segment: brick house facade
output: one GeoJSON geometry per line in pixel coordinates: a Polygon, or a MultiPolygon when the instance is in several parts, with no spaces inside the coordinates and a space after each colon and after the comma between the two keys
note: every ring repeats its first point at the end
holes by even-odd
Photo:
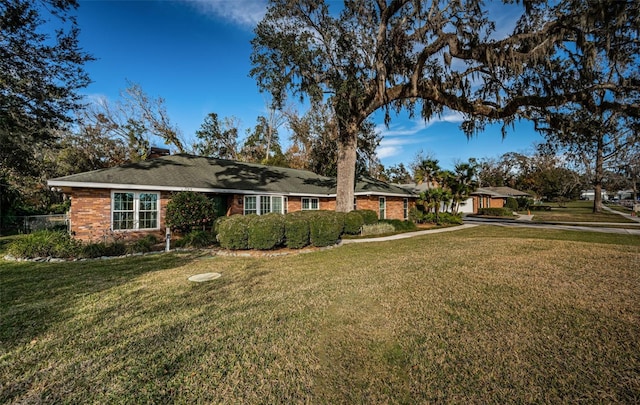
{"type": "MultiPolygon", "coordinates": [[[[173,192],[188,191],[201,192],[217,200],[224,208],[218,215],[232,215],[252,213],[279,212],[285,213],[306,210],[336,210],[335,179],[321,176],[306,171],[186,155],[173,155],[97,171],[78,174],[50,180],[49,186],[58,188],[71,197],[70,221],[72,234],[79,240],[92,241],[115,239],[135,239],[151,233],[163,239],[166,229],[165,221],[167,205],[173,192]]],[[[409,209],[414,206],[416,197],[411,191],[373,179],[364,178],[356,182],[354,208],[374,210],[381,218],[407,220],[409,209]]]]}

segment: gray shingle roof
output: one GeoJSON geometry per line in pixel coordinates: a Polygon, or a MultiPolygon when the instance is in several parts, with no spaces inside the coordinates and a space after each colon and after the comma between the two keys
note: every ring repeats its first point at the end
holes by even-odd
{"type": "Polygon", "coordinates": [[[530,197],[530,194],[523,192],[519,190],[508,187],[483,187],[479,188],[470,194],[479,195],[487,195],[495,197],[504,197],[502,198],[511,197],[530,197]]]}
{"type": "MultiPolygon", "coordinates": [[[[336,194],[336,179],[318,175],[308,171],[227,160],[194,156],[185,154],[177,154],[111,168],[81,173],[49,180],[49,185],[56,187],[78,187],[171,190],[175,191],[184,190],[219,192],[243,192],[310,195],[317,196],[336,194]]],[[[398,187],[372,179],[361,179],[356,186],[356,193],[396,194],[411,196],[410,192],[398,187]]]]}

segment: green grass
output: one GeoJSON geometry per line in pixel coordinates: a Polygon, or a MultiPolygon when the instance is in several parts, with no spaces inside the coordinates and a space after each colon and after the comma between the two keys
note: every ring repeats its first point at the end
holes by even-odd
{"type": "Polygon", "coordinates": [[[551,204],[552,208],[551,211],[530,211],[534,215],[533,222],[595,222],[618,223],[633,223],[634,221],[628,219],[618,214],[605,211],[598,213],[593,213],[593,201],[573,201],[565,204],[561,207],[556,204],[551,204]]]}
{"type": "Polygon", "coordinates": [[[191,254],[173,254],[77,263],[20,263],[0,261],[0,403],[168,403],[408,403],[636,402],[640,401],[640,242],[639,236],[476,226],[468,230],[379,243],[354,244],[319,252],[275,258],[215,257],[191,254]],[[186,281],[191,274],[220,271],[222,278],[201,284],[186,281]]]}

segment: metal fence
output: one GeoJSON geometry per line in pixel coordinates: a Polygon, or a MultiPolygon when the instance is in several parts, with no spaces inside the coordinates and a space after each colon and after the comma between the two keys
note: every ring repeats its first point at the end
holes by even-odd
{"type": "Polygon", "coordinates": [[[3,217],[1,223],[3,231],[13,233],[22,233],[26,234],[45,229],[60,229],[69,230],[69,217],[65,214],[60,214],[56,215],[45,215],[19,216],[3,217]]]}

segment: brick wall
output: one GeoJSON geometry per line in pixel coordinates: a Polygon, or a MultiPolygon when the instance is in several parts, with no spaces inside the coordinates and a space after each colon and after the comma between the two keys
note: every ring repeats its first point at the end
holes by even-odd
{"type": "MultiPolygon", "coordinates": [[[[404,220],[404,197],[385,197],[386,209],[386,219],[395,219],[404,220]]],[[[379,215],[380,208],[379,201],[380,196],[356,196],[356,209],[362,209],[373,210],[379,215]]],[[[409,199],[408,209],[416,205],[414,199],[409,199]]]]}
{"type": "Polygon", "coordinates": [[[160,198],[160,205],[159,230],[135,230],[115,231],[111,230],[111,190],[105,189],[73,188],[70,193],[71,199],[70,219],[71,223],[71,230],[75,238],[84,241],[91,241],[95,242],[104,241],[108,241],[116,239],[136,239],[144,236],[148,234],[153,234],[164,239],[165,231],[164,219],[166,215],[166,208],[170,195],[169,193],[161,193],[160,198]]]}
{"type": "MultiPolygon", "coordinates": [[[[70,191],[71,201],[70,219],[72,232],[76,238],[85,241],[107,241],[115,239],[136,239],[148,234],[154,234],[163,240],[165,233],[165,227],[166,208],[171,196],[170,192],[162,192],[160,196],[160,205],[159,230],[135,230],[115,231],[111,230],[111,190],[105,189],[74,188],[70,191]]],[[[386,219],[404,219],[403,204],[403,197],[386,197],[386,219]]],[[[234,194],[227,198],[227,215],[243,214],[244,195],[234,194]]],[[[379,213],[379,196],[357,196],[357,209],[369,209],[379,213]]],[[[336,204],[335,198],[321,197],[319,201],[319,210],[335,210],[336,204]]],[[[293,212],[300,211],[302,197],[288,197],[287,212],[293,212]]],[[[415,200],[409,199],[409,207],[415,206],[415,200]]]]}

